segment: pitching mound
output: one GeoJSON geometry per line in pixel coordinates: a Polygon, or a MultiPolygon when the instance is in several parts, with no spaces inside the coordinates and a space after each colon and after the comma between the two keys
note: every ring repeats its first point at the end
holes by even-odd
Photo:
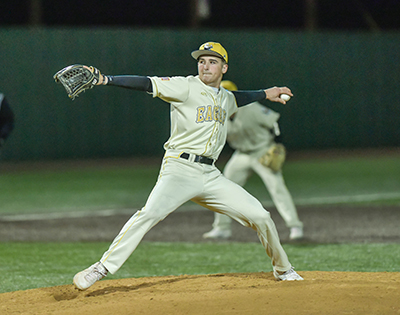
{"type": "Polygon", "coordinates": [[[202,314],[297,314],[400,314],[400,273],[317,272],[299,272],[305,279],[304,281],[288,282],[278,282],[274,280],[272,273],[222,274],[191,276],[187,275],[179,276],[136,278],[100,281],[87,291],[78,291],[72,285],[68,285],[0,294],[0,314],[7,314],[140,314],[144,315],[165,314],[202,314]]]}

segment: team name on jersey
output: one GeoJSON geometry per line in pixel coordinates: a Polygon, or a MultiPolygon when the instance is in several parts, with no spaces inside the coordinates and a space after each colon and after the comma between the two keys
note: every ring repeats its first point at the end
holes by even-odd
{"type": "Polygon", "coordinates": [[[220,123],[224,125],[226,117],[226,111],[222,108],[219,106],[206,105],[208,106],[201,106],[197,107],[197,112],[196,123],[211,122],[215,121],[220,123]]]}

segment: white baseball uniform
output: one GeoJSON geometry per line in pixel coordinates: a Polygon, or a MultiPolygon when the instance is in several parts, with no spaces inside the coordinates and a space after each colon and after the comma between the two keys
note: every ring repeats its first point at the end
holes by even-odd
{"type": "MultiPolygon", "coordinates": [[[[241,107],[232,120],[228,120],[228,133],[227,140],[229,144],[235,151],[225,167],[223,172],[226,177],[239,185],[244,186],[250,176],[254,173],[259,175],[266,187],[278,211],[289,228],[294,227],[302,227],[303,225],[298,216],[297,211],[292,198],[286,186],[281,171],[275,172],[269,168],[264,166],[259,162],[259,158],[265,154],[274,143],[275,135],[272,131],[277,128],[277,124],[280,114],[264,106],[257,102],[241,107]]],[[[231,218],[216,212],[213,227],[222,230],[231,230],[231,218]]]]}
{"type": "Polygon", "coordinates": [[[225,144],[227,132],[227,119],[238,110],[234,94],[224,89],[218,90],[206,85],[196,76],[163,78],[159,77],[151,77],[153,97],[158,97],[170,104],[171,134],[164,146],[165,152],[158,179],[144,207],[138,211],[129,219],[100,260],[109,272],[115,273],[130,256],[147,232],[154,226],[172,212],[187,201],[191,200],[213,211],[228,215],[243,225],[250,227],[257,231],[260,240],[271,260],[274,270],[282,272],[289,270],[291,265],[285,252],[281,245],[275,225],[270,216],[258,200],[251,195],[239,185],[229,180],[216,168],[214,164],[225,144]],[[203,161],[196,162],[199,158],[203,161]]]}

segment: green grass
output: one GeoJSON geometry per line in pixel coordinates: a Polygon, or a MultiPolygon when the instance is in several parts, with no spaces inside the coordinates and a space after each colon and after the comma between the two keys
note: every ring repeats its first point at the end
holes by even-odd
{"type": "MultiPolygon", "coordinates": [[[[261,245],[257,243],[204,243],[200,244],[180,243],[143,242],[118,272],[114,275],[109,275],[106,279],[191,274],[189,275],[202,274],[256,272],[268,272],[272,270],[270,262],[261,245]]],[[[0,243],[0,293],[44,287],[71,284],[74,274],[99,260],[100,256],[108,247],[109,243],[0,243]]],[[[283,245],[297,271],[337,271],[396,272],[400,271],[400,246],[396,244],[332,244],[328,245],[283,245]]]]}
{"type": "MultiPolygon", "coordinates": [[[[157,178],[159,165],[142,167],[122,166],[97,169],[93,166],[79,169],[37,170],[0,174],[0,214],[63,212],[109,209],[138,208],[144,204],[157,178]]],[[[400,205],[400,158],[380,157],[321,159],[289,161],[284,165],[284,175],[286,183],[295,200],[310,200],[314,198],[349,197],[346,203],[381,204],[400,205]],[[358,195],[365,196],[378,195],[375,200],[351,199],[358,195]]],[[[116,275],[110,275],[108,279],[135,277],[189,274],[207,274],[233,272],[247,272],[272,271],[270,261],[259,243],[205,243],[200,244],[180,243],[155,243],[143,242],[116,275]]],[[[0,243],[0,292],[5,292],[66,284],[70,284],[74,274],[99,260],[100,256],[108,247],[109,243],[10,243],[0,243]]],[[[342,244],[310,245],[283,245],[292,263],[299,270],[348,271],[381,271],[398,272],[400,268],[400,244],[342,244]]],[[[271,201],[258,176],[253,176],[245,187],[264,203],[271,201]]]]}
{"type": "MultiPolygon", "coordinates": [[[[359,158],[344,158],[332,160],[320,159],[294,161],[286,163],[283,169],[283,174],[287,185],[295,201],[300,199],[328,197],[380,194],[385,195],[389,193],[397,195],[391,198],[383,198],[378,201],[382,204],[400,204],[400,159],[395,157],[361,157],[359,158]]],[[[258,176],[253,176],[245,187],[255,195],[259,199],[264,202],[270,199],[266,195],[266,191],[261,182],[258,176]]],[[[374,203],[369,201],[358,201],[358,203],[374,203]]]]}
{"type": "MultiPolygon", "coordinates": [[[[144,204],[157,179],[159,165],[142,167],[124,166],[97,169],[93,167],[66,170],[30,171],[0,174],[0,214],[4,214],[71,211],[81,211],[107,209],[139,208],[144,204]]],[[[284,167],[284,177],[287,185],[295,201],[308,200],[314,198],[325,198],[341,196],[350,197],[358,195],[383,195],[378,202],[388,204],[400,204],[400,159],[393,157],[346,158],[331,160],[321,159],[294,161],[288,161],[284,167]],[[386,196],[393,193],[391,197],[386,196]]],[[[271,201],[265,188],[258,176],[252,176],[245,187],[250,192],[264,203],[271,201]]],[[[370,201],[357,200],[358,203],[376,203],[375,199],[370,201]]],[[[224,164],[218,165],[221,170],[224,164]]]]}
{"type": "Polygon", "coordinates": [[[147,196],[157,180],[158,166],[144,168],[126,167],[114,167],[107,169],[100,169],[88,168],[64,171],[38,171],[4,174],[0,176],[0,213],[24,213],[90,210],[127,208],[145,202],[147,196]]]}

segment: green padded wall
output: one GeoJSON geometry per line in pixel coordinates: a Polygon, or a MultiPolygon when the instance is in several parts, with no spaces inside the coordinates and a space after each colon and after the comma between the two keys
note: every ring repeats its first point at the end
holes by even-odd
{"type": "Polygon", "coordinates": [[[2,28],[0,32],[0,91],[5,93],[16,114],[16,127],[2,153],[2,160],[24,160],[140,156],[162,155],[163,145],[169,134],[169,105],[142,92],[114,87],[98,87],[83,94],[73,101],[68,98],[62,86],[55,84],[52,78],[55,72],[68,65],[78,63],[97,66],[105,74],[174,75],[197,74],[196,63],[189,54],[205,41],[220,41],[229,52],[229,70],[225,78],[235,81],[240,89],[256,89],[278,85],[288,85],[296,96],[285,106],[265,101],[264,103],[282,114],[280,121],[284,142],[290,150],[395,146],[400,144],[399,116],[400,48],[400,33],[369,34],[365,33],[316,33],[261,31],[233,31],[149,29],[92,28],[88,29],[28,29],[2,28]]]}

